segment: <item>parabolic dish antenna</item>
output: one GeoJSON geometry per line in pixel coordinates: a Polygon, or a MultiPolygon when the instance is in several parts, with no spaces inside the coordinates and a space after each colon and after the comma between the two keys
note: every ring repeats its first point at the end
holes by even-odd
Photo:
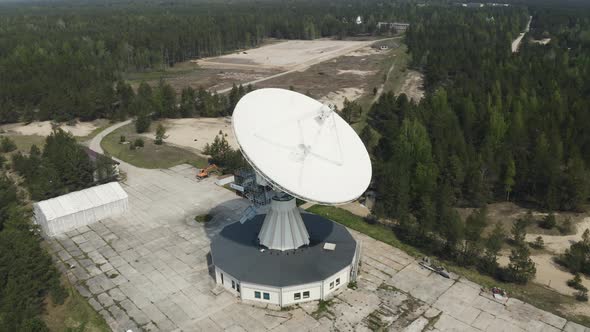
{"type": "Polygon", "coordinates": [[[288,90],[272,88],[254,90],[241,98],[234,111],[232,121],[234,133],[243,155],[256,171],[276,189],[303,200],[322,204],[335,205],[353,201],[362,195],[370,183],[372,172],[369,155],[363,143],[354,130],[335,112],[328,106],[302,94],[288,90]]]}

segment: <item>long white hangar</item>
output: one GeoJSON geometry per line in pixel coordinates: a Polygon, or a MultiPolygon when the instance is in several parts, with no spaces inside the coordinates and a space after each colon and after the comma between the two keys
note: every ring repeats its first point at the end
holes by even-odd
{"type": "Polygon", "coordinates": [[[50,237],[58,235],[80,227],[88,225],[107,218],[119,215],[128,210],[128,196],[118,182],[113,182],[70,193],[50,199],[38,202],[33,204],[34,214],[33,221],[40,226],[45,234],[50,237]]]}

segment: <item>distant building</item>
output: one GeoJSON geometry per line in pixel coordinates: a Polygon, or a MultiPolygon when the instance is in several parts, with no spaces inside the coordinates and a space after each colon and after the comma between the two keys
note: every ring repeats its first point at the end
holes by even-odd
{"type": "Polygon", "coordinates": [[[402,33],[406,31],[409,27],[410,25],[409,23],[391,22],[378,22],[377,24],[377,28],[380,29],[386,28],[392,30],[393,30],[397,33],[402,33]]]}
{"type": "Polygon", "coordinates": [[[358,25],[362,24],[362,20],[361,16],[357,16],[356,20],[356,24],[358,25]]]}
{"type": "Polygon", "coordinates": [[[469,3],[459,3],[458,5],[463,7],[470,8],[483,8],[484,6],[499,7],[506,7],[510,6],[509,4],[505,3],[479,3],[471,2],[469,3]]]}
{"type": "Polygon", "coordinates": [[[471,8],[483,8],[484,6],[484,4],[482,3],[462,3],[461,5],[462,7],[471,8]]]}

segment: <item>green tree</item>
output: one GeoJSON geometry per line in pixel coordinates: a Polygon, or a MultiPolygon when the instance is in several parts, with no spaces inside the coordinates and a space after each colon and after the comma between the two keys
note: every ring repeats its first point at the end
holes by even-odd
{"type": "Polygon", "coordinates": [[[481,269],[491,275],[495,275],[498,268],[497,257],[501,249],[506,236],[503,228],[500,223],[496,223],[494,228],[492,231],[484,241],[484,246],[485,250],[483,255],[483,259],[480,264],[481,269]]]}
{"type": "Polygon", "coordinates": [[[186,118],[196,115],[196,109],[195,105],[196,99],[196,92],[190,86],[183,89],[181,95],[180,109],[180,113],[181,117],[186,118]]]}
{"type": "Polygon", "coordinates": [[[482,246],[481,236],[485,227],[487,226],[487,209],[485,206],[477,210],[474,210],[467,218],[465,222],[465,243],[463,253],[463,261],[467,263],[476,263],[475,261],[478,256],[482,246]]]}
{"type": "Polygon", "coordinates": [[[156,129],[155,142],[156,145],[160,145],[163,144],[165,138],[166,139],[167,138],[166,134],[166,130],[164,126],[160,123],[156,129]]]}
{"type": "Polygon", "coordinates": [[[515,180],[514,179],[516,174],[516,170],[514,160],[511,158],[507,164],[504,179],[504,187],[506,194],[506,200],[510,202],[510,194],[512,191],[515,184],[515,180]]]}
{"type": "Polygon", "coordinates": [[[145,113],[139,114],[135,122],[135,128],[137,133],[143,133],[150,129],[151,123],[151,116],[145,113]]]}
{"type": "Polygon", "coordinates": [[[531,222],[532,215],[529,210],[529,212],[525,218],[520,218],[515,221],[511,229],[512,238],[513,242],[517,245],[523,245],[525,240],[526,234],[526,229],[527,227],[531,222]]]}
{"type": "Polygon", "coordinates": [[[536,273],[536,269],[535,264],[530,257],[530,252],[528,248],[524,245],[519,244],[511,250],[510,258],[510,262],[508,266],[507,271],[510,280],[515,282],[524,284],[531,280],[535,277],[536,273]]]}
{"type": "Polygon", "coordinates": [[[17,147],[15,143],[10,137],[4,136],[0,136],[0,152],[7,153],[7,152],[11,152],[17,149],[17,147]]]}
{"type": "Polygon", "coordinates": [[[153,97],[154,99],[155,111],[154,116],[157,118],[165,117],[166,118],[174,118],[178,117],[178,112],[176,106],[176,93],[170,84],[166,83],[163,79],[160,79],[157,90],[153,97]]]}

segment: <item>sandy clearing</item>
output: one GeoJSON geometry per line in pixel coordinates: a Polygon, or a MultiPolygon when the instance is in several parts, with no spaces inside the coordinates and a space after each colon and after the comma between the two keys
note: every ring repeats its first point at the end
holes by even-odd
{"type": "Polygon", "coordinates": [[[352,101],[360,97],[364,93],[364,89],[356,88],[344,88],[335,92],[331,92],[327,95],[319,99],[321,102],[325,102],[330,103],[336,106],[340,111],[343,107],[345,99],[352,101]]]}
{"type": "Polygon", "coordinates": [[[339,207],[350,212],[355,215],[362,217],[367,217],[371,212],[367,207],[363,205],[358,202],[351,202],[353,203],[349,203],[339,206],[339,207]]]}
{"type": "MultiPolygon", "coordinates": [[[[28,135],[49,136],[53,130],[52,121],[44,121],[42,122],[33,122],[29,124],[20,123],[8,124],[0,126],[1,129],[7,132],[11,132],[22,135],[28,135]]],[[[94,130],[100,126],[97,122],[79,122],[72,126],[64,124],[59,125],[58,127],[65,131],[69,132],[75,136],[87,136],[94,130]]]]}
{"type": "Polygon", "coordinates": [[[512,52],[514,53],[518,52],[519,47],[520,47],[522,40],[526,33],[529,32],[532,19],[532,16],[530,16],[527,25],[522,33],[518,34],[520,35],[515,39],[514,40],[511,45],[512,52]]]}
{"type": "Polygon", "coordinates": [[[348,54],[347,55],[347,56],[351,56],[360,57],[372,55],[377,54],[384,52],[388,52],[386,51],[382,51],[378,49],[376,49],[372,47],[364,47],[348,54]]]}
{"type": "Polygon", "coordinates": [[[373,42],[349,41],[343,41],[324,39],[316,40],[290,40],[222,56],[202,59],[197,62],[201,66],[208,67],[231,68],[255,68],[264,67],[290,69],[302,64],[320,59],[326,60],[329,58],[347,53],[373,42]]]}
{"type": "Polygon", "coordinates": [[[546,45],[550,43],[551,39],[552,38],[544,38],[539,40],[531,39],[531,42],[535,44],[546,45]]]}
{"type": "Polygon", "coordinates": [[[339,68],[338,73],[338,75],[351,74],[365,77],[364,76],[372,75],[376,73],[376,71],[371,71],[353,70],[340,70],[339,68]]]}
{"type": "MultiPolygon", "coordinates": [[[[196,118],[168,119],[163,121],[168,137],[165,141],[176,145],[195,149],[201,152],[207,143],[211,143],[221,130],[232,148],[238,148],[231,126],[231,120],[222,117],[220,118],[196,118]]],[[[148,139],[154,139],[154,132],[141,134],[148,139]]]]}
{"type": "MultiPolygon", "coordinates": [[[[566,281],[574,277],[573,275],[558,265],[553,260],[553,256],[549,254],[540,254],[538,255],[531,256],[532,260],[535,262],[537,271],[534,280],[534,282],[544,285],[564,295],[572,295],[576,290],[567,286],[566,281]]],[[[503,255],[498,258],[498,263],[502,266],[507,266],[509,263],[510,250],[505,250],[500,253],[503,255]]],[[[582,275],[582,284],[588,288],[590,288],[590,279],[582,275]]],[[[590,308],[589,303],[584,305],[590,308]]]]}
{"type": "Polygon", "coordinates": [[[401,88],[400,89],[399,94],[404,93],[408,98],[408,99],[412,100],[417,103],[424,97],[423,80],[424,82],[423,74],[417,71],[409,70],[405,80],[401,88]]]}
{"type": "MultiPolygon", "coordinates": [[[[590,217],[586,217],[580,222],[576,224],[576,233],[572,235],[540,235],[543,237],[546,249],[556,254],[562,253],[569,248],[572,243],[576,242],[581,240],[583,234],[586,229],[590,229],[590,217]]],[[[526,239],[528,241],[533,241],[540,234],[527,234],[526,239]]]]}
{"type": "Polygon", "coordinates": [[[254,80],[262,78],[266,76],[268,76],[267,75],[260,73],[253,73],[235,72],[231,71],[229,72],[225,72],[218,74],[219,79],[228,80],[226,79],[241,81],[254,80]]]}

